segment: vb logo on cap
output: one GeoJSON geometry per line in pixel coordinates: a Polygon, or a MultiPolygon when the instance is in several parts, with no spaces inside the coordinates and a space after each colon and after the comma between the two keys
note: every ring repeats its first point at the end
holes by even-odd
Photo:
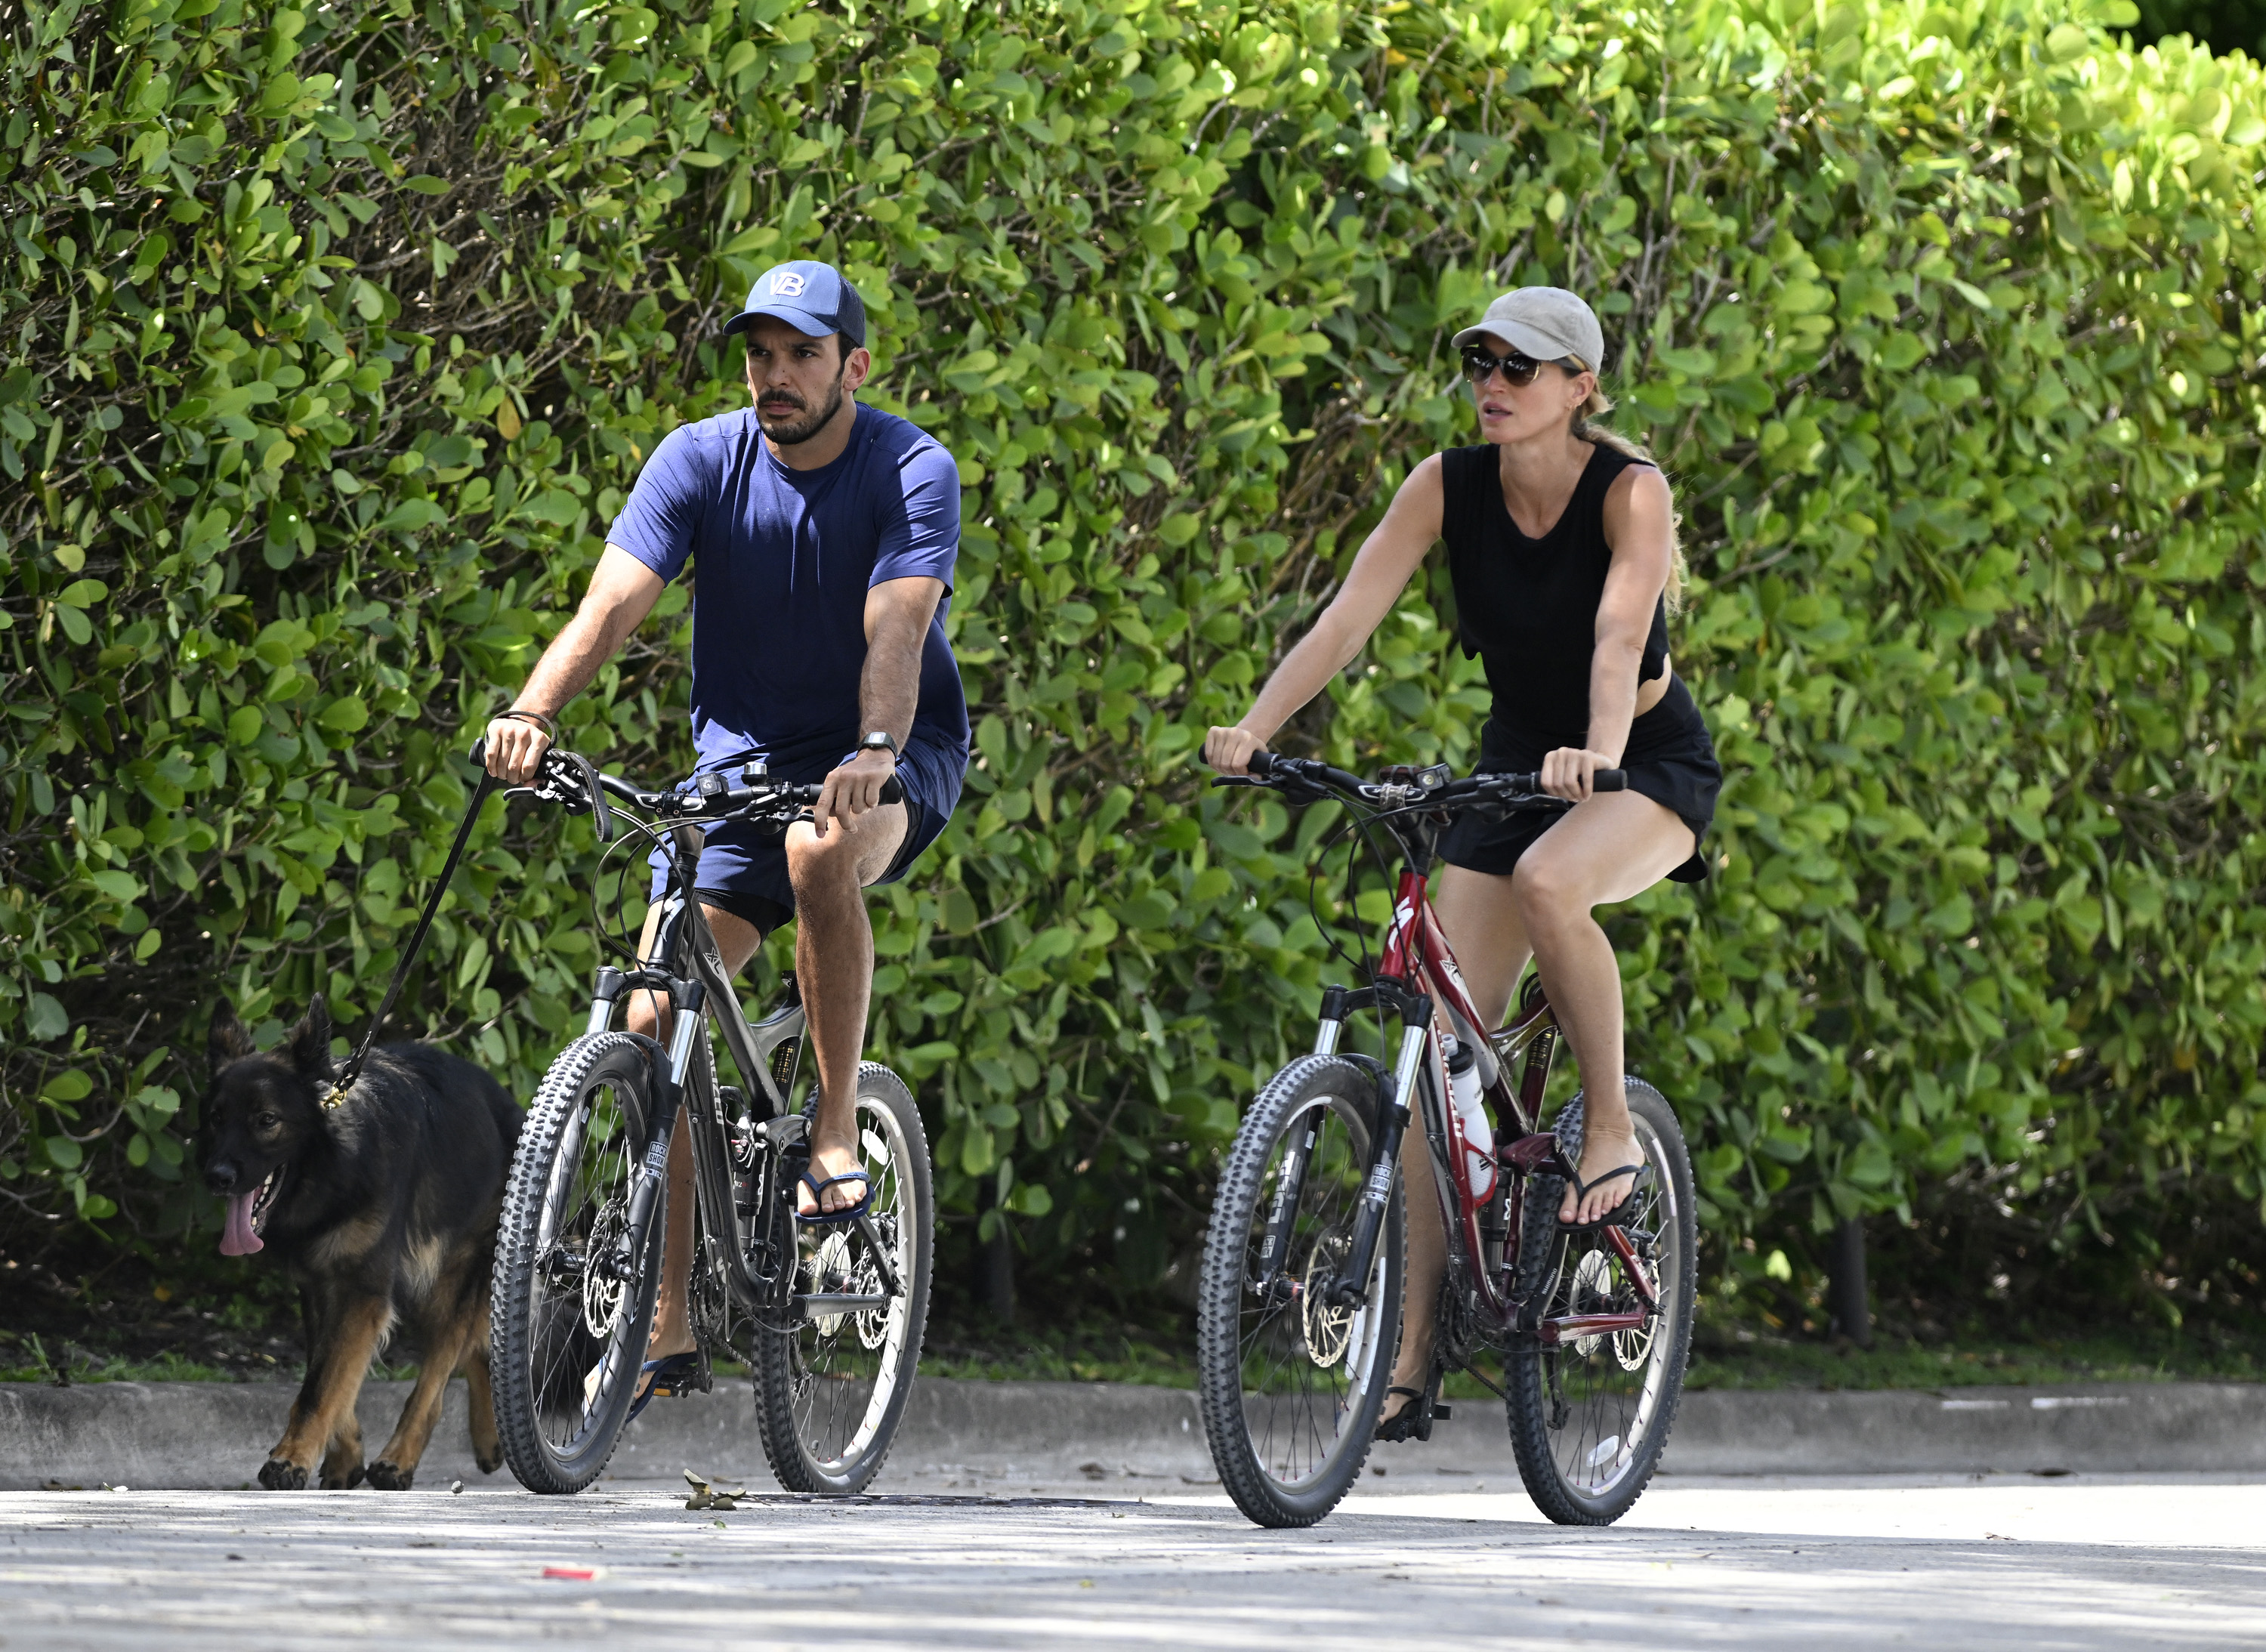
{"type": "Polygon", "coordinates": [[[726,335],[742,333],[760,317],[772,317],[814,338],[838,333],[845,339],[845,349],[866,344],[866,312],[861,298],[844,277],[832,265],[815,260],[799,260],[778,266],[761,275],[750,290],[743,311],[724,324],[726,335]]]}

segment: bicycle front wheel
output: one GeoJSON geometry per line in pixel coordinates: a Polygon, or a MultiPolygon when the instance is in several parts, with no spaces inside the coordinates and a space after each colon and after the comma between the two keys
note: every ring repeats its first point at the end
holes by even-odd
{"type": "Polygon", "coordinates": [[[1372,1443],[1399,1336],[1402,1291],[1403,1202],[1397,1181],[1363,1298],[1349,1307],[1329,1303],[1326,1291],[1350,1256],[1356,1213],[1371,1166],[1375,1084],[1360,1068],[1337,1056],[1307,1056],[1290,1064],[1262,1090],[1244,1119],[1222,1174],[1204,1253],[1198,1294],[1198,1394],[1210,1450],[1229,1495],[1254,1523],[1275,1528],[1310,1525],[1327,1514],[1356,1483],[1372,1443]]]}
{"type": "Polygon", "coordinates": [[[628,1256],[628,1207],[649,1115],[647,1058],[643,1046],[624,1034],[605,1033],[578,1039],[554,1061],[527,1115],[507,1182],[495,1267],[491,1322],[493,1404],[505,1456],[523,1486],[538,1493],[571,1495],[594,1480],[611,1456],[627,1417],[646,1349],[658,1285],[666,1210],[656,1207],[640,1257],[628,1256]]]}
{"type": "MultiPolygon", "coordinates": [[[[1506,1363],[1509,1423],[1523,1480],[1540,1511],[1558,1524],[1602,1525],[1616,1521],[1641,1495],[1656,1466],[1679,1403],[1697,1303],[1697,1238],[1693,1177],[1680,1129],[1668,1102],[1649,1085],[1629,1078],[1625,1089],[1636,1137],[1648,1166],[1623,1232],[1653,1285],[1659,1309],[1642,1327],[1569,1337],[1555,1345],[1510,1352],[1506,1363]]],[[[1520,1301],[1542,1303],[1543,1320],[1634,1312],[1643,1305],[1627,1264],[1604,1232],[1567,1233],[1557,1223],[1565,1183],[1556,1176],[1536,1176],[1530,1184],[1523,1218],[1518,1271],[1520,1301]]],[[[1556,1129],[1569,1158],[1579,1159],[1581,1097],[1563,1108],[1556,1129]]]]}
{"type": "Polygon", "coordinates": [[[933,1253],[932,1173],[925,1131],[912,1097],[902,1078],[883,1065],[861,1064],[855,1108],[861,1165],[872,1177],[873,1198],[866,1221],[855,1224],[797,1224],[792,1215],[795,1189],[786,1189],[787,1209],[777,1219],[796,1230],[792,1297],[776,1310],[792,1318],[754,1329],[755,1389],[761,1437],[769,1463],[782,1487],[793,1493],[849,1494],[864,1490],[882,1467],[910,1393],[925,1332],[933,1253]]]}

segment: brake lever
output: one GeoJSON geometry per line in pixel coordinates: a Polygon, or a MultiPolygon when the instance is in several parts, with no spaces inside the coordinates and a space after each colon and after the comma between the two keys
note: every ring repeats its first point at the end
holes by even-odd
{"type": "Polygon", "coordinates": [[[615,822],[595,764],[581,754],[553,749],[545,751],[539,768],[540,783],[530,788],[515,788],[543,800],[559,804],[569,813],[588,812],[592,815],[598,844],[609,844],[615,835],[615,822]]]}
{"type": "Polygon", "coordinates": [[[1272,783],[1250,776],[1224,776],[1215,778],[1210,784],[1214,789],[1235,787],[1265,787],[1272,783]]]}

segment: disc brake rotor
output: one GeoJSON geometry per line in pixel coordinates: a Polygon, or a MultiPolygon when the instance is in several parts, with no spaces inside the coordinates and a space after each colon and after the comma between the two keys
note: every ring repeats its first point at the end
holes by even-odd
{"type": "Polygon", "coordinates": [[[625,1282],[613,1276],[610,1268],[626,1229],[626,1201],[618,1196],[603,1207],[593,1224],[587,1243],[581,1282],[581,1303],[584,1324],[590,1334],[603,1341],[610,1334],[624,1298],[625,1282]]]}
{"type": "Polygon", "coordinates": [[[1343,1362],[1351,1336],[1354,1315],[1352,1310],[1334,1305],[1327,1300],[1327,1291],[1337,1276],[1348,1247],[1344,1239],[1334,1237],[1316,1244],[1301,1284],[1300,1305],[1307,1356],[1315,1366],[1327,1369],[1343,1362]]]}

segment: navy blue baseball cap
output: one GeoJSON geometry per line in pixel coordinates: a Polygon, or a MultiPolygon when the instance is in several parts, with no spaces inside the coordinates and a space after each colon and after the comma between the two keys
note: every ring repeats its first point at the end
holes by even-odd
{"type": "Polygon", "coordinates": [[[815,260],[796,260],[778,265],[763,274],[750,290],[743,311],[724,324],[727,336],[744,332],[758,317],[773,317],[815,338],[839,332],[853,347],[866,343],[866,314],[862,300],[849,281],[832,265],[815,260]]]}

